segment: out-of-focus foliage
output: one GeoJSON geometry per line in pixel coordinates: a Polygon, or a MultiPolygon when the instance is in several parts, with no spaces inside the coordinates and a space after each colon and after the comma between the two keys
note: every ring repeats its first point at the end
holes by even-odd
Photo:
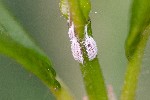
{"type": "Polygon", "coordinates": [[[128,63],[126,75],[122,92],[121,96],[121,100],[135,100],[136,96],[137,84],[138,84],[139,76],[141,71],[141,67],[144,53],[147,42],[148,38],[149,40],[150,30],[150,1],[148,0],[134,0],[132,6],[130,22],[130,27],[129,34],[126,40],[126,44],[125,47],[126,51],[126,55],[128,59],[129,62],[128,63]]]}
{"type": "Polygon", "coordinates": [[[52,67],[52,65],[48,58],[33,42],[28,36],[21,26],[17,23],[15,19],[10,15],[8,9],[7,11],[1,2],[0,3],[0,53],[1,53],[8,56],[9,57],[13,58],[18,62],[24,66],[24,68],[35,74],[37,76],[50,88],[53,90],[58,89],[60,88],[60,84],[56,81],[55,76],[56,78],[56,73],[52,67]]]}
{"type": "Polygon", "coordinates": [[[129,60],[132,58],[138,47],[142,39],[145,34],[144,35],[144,31],[146,31],[146,27],[150,24],[150,0],[133,0],[132,8],[131,12],[130,25],[130,30],[127,38],[126,41],[125,50],[126,48],[126,55],[129,60]]]}

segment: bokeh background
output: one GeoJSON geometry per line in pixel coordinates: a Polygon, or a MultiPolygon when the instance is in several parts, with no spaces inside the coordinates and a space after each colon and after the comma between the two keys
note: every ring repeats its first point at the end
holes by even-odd
{"type": "MultiPolygon", "coordinates": [[[[77,62],[73,58],[70,49],[70,43],[67,32],[68,29],[66,19],[60,15],[59,7],[59,0],[3,0],[8,8],[24,28],[35,41],[35,42],[40,48],[44,50],[49,57],[53,63],[54,68],[63,81],[66,83],[78,100],[82,100],[82,96],[86,95],[79,66],[77,62]]],[[[129,26],[130,12],[130,7],[132,3],[132,0],[91,0],[92,4],[92,9],[90,15],[92,23],[93,34],[96,41],[99,49],[98,53],[102,71],[103,71],[105,80],[107,85],[112,85],[117,98],[119,97],[124,78],[125,73],[126,69],[127,61],[125,56],[124,45],[125,40],[128,33],[129,26]]],[[[23,69],[21,65],[17,63],[12,59],[7,58],[3,55],[0,55],[0,100],[55,100],[53,96],[45,85],[35,76],[29,72],[23,69]]],[[[150,83],[149,85],[150,79],[150,40],[147,45],[143,60],[142,69],[138,86],[136,100],[150,100],[150,83]]]]}

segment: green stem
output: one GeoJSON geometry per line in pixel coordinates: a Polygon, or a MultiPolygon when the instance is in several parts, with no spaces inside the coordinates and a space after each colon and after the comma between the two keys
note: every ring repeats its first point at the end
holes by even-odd
{"type": "MultiPolygon", "coordinates": [[[[71,20],[72,21],[74,22],[75,30],[75,31],[77,35],[80,40],[81,49],[83,54],[84,62],[83,64],[80,64],[81,69],[84,82],[86,91],[87,91],[88,99],[91,100],[107,100],[107,94],[105,85],[103,76],[101,71],[99,62],[97,57],[91,61],[89,61],[85,47],[82,43],[82,41],[85,35],[84,32],[84,28],[85,26],[88,22],[87,18],[83,15],[83,9],[81,9],[80,4],[79,5],[80,0],[68,0],[70,16],[71,20]]],[[[88,31],[91,31],[91,27],[90,28],[89,26],[88,31]]]]}
{"type": "Polygon", "coordinates": [[[100,67],[98,60],[98,58],[93,59],[95,60],[89,61],[88,61],[84,64],[80,64],[81,69],[83,78],[84,80],[85,87],[88,95],[89,100],[107,100],[108,98],[107,99],[107,94],[105,85],[104,81],[100,67]]]}
{"type": "Polygon", "coordinates": [[[83,32],[84,34],[84,27],[86,23],[86,21],[85,17],[84,17],[80,7],[79,0],[68,0],[69,6],[69,11],[71,19],[72,20],[73,20],[75,26],[75,30],[79,37],[79,38],[83,38],[84,36],[83,32]]]}
{"type": "Polygon", "coordinates": [[[72,95],[68,88],[59,77],[56,77],[56,80],[59,80],[57,81],[61,84],[61,88],[62,89],[58,90],[51,89],[51,86],[50,89],[55,96],[57,100],[75,100],[74,96],[72,95]]]}
{"type": "Polygon", "coordinates": [[[149,25],[142,34],[142,37],[140,42],[138,46],[136,51],[131,60],[129,60],[127,67],[127,71],[126,73],[125,80],[121,96],[121,100],[135,100],[136,90],[139,77],[139,76],[141,69],[141,65],[144,52],[144,50],[146,46],[146,44],[150,34],[150,25],[149,25]]]}

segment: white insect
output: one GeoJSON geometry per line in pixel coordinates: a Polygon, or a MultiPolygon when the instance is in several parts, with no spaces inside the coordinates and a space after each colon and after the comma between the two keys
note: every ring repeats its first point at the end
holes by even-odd
{"type": "Polygon", "coordinates": [[[83,64],[83,60],[84,60],[81,49],[80,45],[76,38],[73,38],[71,41],[71,48],[72,54],[75,60],[79,61],[78,62],[83,64]]]}
{"type": "MultiPolygon", "coordinates": [[[[84,59],[83,56],[80,44],[77,37],[75,36],[74,23],[72,22],[70,27],[68,31],[68,33],[71,43],[71,48],[72,54],[75,60],[79,61],[78,62],[83,64],[84,59]]],[[[85,34],[84,41],[82,42],[84,45],[86,49],[87,55],[89,59],[89,61],[93,60],[97,55],[97,51],[98,51],[96,43],[94,39],[92,38],[94,37],[89,36],[87,30],[87,24],[85,27],[85,34]]]]}
{"type": "Polygon", "coordinates": [[[73,21],[70,27],[68,32],[71,43],[71,48],[72,54],[75,60],[79,61],[78,62],[83,64],[83,59],[84,61],[83,57],[80,45],[76,36],[75,35],[74,26],[73,21]]]}
{"type": "Polygon", "coordinates": [[[90,61],[94,59],[97,55],[97,51],[98,51],[96,43],[94,39],[92,38],[94,37],[89,36],[87,30],[87,24],[85,27],[85,39],[84,43],[87,53],[88,57],[90,61]]]}

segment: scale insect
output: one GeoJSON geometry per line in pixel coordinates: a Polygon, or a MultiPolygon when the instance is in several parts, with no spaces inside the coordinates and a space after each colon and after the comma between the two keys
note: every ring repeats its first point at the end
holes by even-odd
{"type": "Polygon", "coordinates": [[[94,59],[97,55],[98,49],[95,41],[92,36],[89,36],[88,33],[87,29],[88,31],[87,26],[86,24],[85,29],[85,39],[84,43],[86,50],[89,60],[90,61],[94,59]]]}
{"type": "Polygon", "coordinates": [[[72,54],[75,60],[79,61],[78,62],[83,64],[84,59],[83,56],[80,45],[77,39],[75,38],[74,37],[71,41],[71,48],[72,54]]]}
{"type": "Polygon", "coordinates": [[[83,60],[84,60],[81,49],[80,44],[78,41],[77,37],[75,36],[74,23],[72,22],[68,31],[68,33],[71,43],[71,48],[72,54],[75,60],[79,61],[78,62],[83,64],[83,60]]]}
{"type": "Polygon", "coordinates": [[[89,36],[88,33],[87,24],[85,27],[84,32],[85,36],[82,42],[79,43],[79,39],[75,36],[74,23],[72,22],[69,28],[68,33],[71,43],[71,48],[72,54],[75,60],[79,61],[78,62],[83,64],[84,60],[83,55],[83,53],[81,49],[81,47],[82,43],[84,47],[85,47],[89,61],[92,61],[97,55],[97,51],[98,51],[96,43],[92,36],[89,36]]]}

